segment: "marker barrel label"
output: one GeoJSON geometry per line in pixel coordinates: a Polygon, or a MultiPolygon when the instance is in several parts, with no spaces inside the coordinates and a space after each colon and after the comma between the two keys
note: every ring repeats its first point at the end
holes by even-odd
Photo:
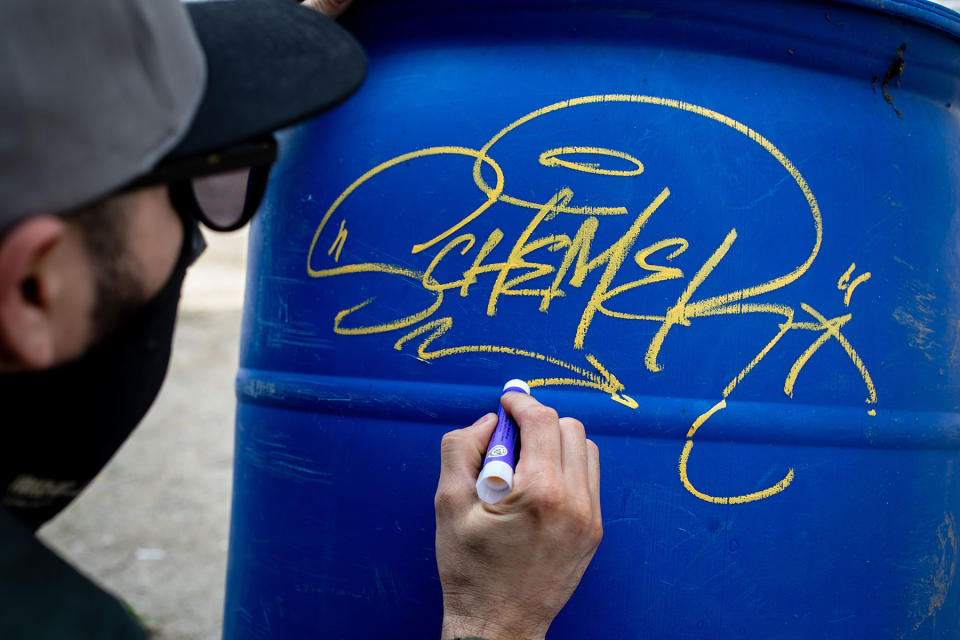
{"type": "MultiPolygon", "coordinates": [[[[513,481],[513,474],[521,446],[518,426],[501,405],[498,410],[498,423],[492,435],[477,483],[477,493],[481,500],[494,504],[511,492],[513,481]]],[[[522,380],[511,380],[504,386],[503,393],[514,391],[529,394],[529,388],[522,380]]]]}
{"type": "MultiPolygon", "coordinates": [[[[511,468],[515,468],[516,460],[519,453],[520,444],[518,426],[501,406],[498,411],[498,423],[490,442],[484,461],[484,467],[489,461],[499,460],[508,464],[511,468]]],[[[509,389],[519,391],[521,389],[509,389]]]]}

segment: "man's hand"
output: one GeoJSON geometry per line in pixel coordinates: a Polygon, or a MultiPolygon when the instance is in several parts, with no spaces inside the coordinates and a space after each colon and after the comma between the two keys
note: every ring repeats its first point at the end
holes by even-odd
{"type": "Polygon", "coordinates": [[[583,424],[571,418],[558,419],[557,413],[526,394],[512,392],[505,394],[500,402],[519,425],[522,444],[511,493],[495,505],[480,502],[474,487],[496,422],[496,416],[488,414],[469,427],[445,434],[441,446],[441,474],[435,500],[437,522],[436,551],[444,601],[443,639],[477,636],[492,640],[543,639],[550,624],[576,588],[603,535],[599,497],[599,451],[593,442],[586,439],[583,424]]]}
{"type": "Polygon", "coordinates": [[[353,0],[303,0],[300,4],[318,11],[330,18],[337,18],[348,8],[353,0]]]}

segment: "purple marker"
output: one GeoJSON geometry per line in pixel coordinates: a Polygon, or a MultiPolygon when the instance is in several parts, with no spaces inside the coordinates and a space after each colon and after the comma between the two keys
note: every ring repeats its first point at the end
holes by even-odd
{"type": "MultiPolygon", "coordinates": [[[[496,503],[511,492],[516,458],[520,450],[519,431],[515,422],[500,405],[498,412],[498,422],[491,438],[483,465],[476,484],[477,493],[480,499],[491,504],[496,503]]],[[[523,380],[513,379],[504,384],[503,392],[514,391],[530,394],[530,388],[523,380]]]]}

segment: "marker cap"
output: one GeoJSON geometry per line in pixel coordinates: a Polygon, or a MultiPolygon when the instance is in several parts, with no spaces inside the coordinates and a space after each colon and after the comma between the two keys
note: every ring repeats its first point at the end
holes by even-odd
{"type": "Polygon", "coordinates": [[[476,486],[478,497],[486,503],[495,504],[511,492],[514,470],[508,463],[497,460],[493,460],[486,463],[478,478],[476,486]]]}
{"type": "Polygon", "coordinates": [[[526,382],[522,380],[518,379],[512,379],[507,382],[503,387],[503,391],[505,392],[509,389],[513,388],[514,390],[519,389],[523,390],[523,392],[529,395],[530,393],[530,388],[526,382]]]}

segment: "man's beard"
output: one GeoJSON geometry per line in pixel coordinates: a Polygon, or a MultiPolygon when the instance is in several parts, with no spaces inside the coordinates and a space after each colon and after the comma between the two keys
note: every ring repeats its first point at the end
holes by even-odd
{"type": "Polygon", "coordinates": [[[91,315],[92,337],[94,344],[127,322],[146,302],[141,284],[130,264],[124,257],[111,254],[96,257],[95,274],[96,281],[95,300],[91,315]]]}
{"type": "Polygon", "coordinates": [[[122,204],[113,198],[71,216],[71,221],[80,231],[83,241],[92,261],[95,284],[95,297],[91,314],[91,344],[95,344],[129,320],[146,302],[141,282],[125,241],[127,223],[122,204]]]}

